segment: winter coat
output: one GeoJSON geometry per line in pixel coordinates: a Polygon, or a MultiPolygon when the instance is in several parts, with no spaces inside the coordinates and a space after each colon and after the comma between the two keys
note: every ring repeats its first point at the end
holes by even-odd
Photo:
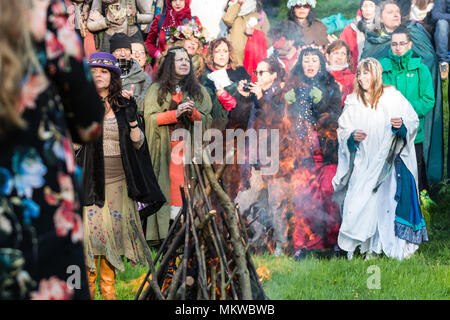
{"type": "MultiPolygon", "coordinates": [[[[146,239],[150,241],[158,241],[165,238],[168,232],[170,217],[170,181],[169,170],[171,159],[171,150],[169,128],[167,125],[159,126],[157,122],[157,114],[168,111],[172,100],[171,96],[169,93],[161,106],[158,102],[158,97],[159,83],[153,83],[147,93],[145,99],[144,117],[145,121],[145,132],[155,175],[163,193],[167,201],[155,215],[149,217],[147,221],[146,239]]],[[[194,103],[194,108],[201,113],[203,127],[206,127],[210,121],[211,101],[208,92],[202,87],[203,100],[198,101],[190,97],[194,103]]],[[[187,128],[191,133],[191,137],[193,137],[193,126],[191,122],[187,128]]],[[[186,102],[187,95],[183,95],[182,103],[186,102]]]]}
{"type": "Polygon", "coordinates": [[[258,19],[258,23],[255,28],[263,31],[266,35],[267,46],[270,47],[271,45],[271,40],[268,36],[268,34],[270,27],[269,19],[263,11],[259,12],[253,12],[244,16],[238,16],[238,15],[242,6],[238,3],[232,5],[227,8],[225,13],[222,18],[224,22],[230,29],[228,34],[228,38],[231,42],[237,61],[237,65],[243,65],[245,45],[247,41],[247,36],[245,32],[246,25],[250,18],[254,17],[258,19]]]}
{"type": "Polygon", "coordinates": [[[250,77],[243,66],[233,69],[231,68],[227,69],[227,74],[232,83],[228,87],[223,88],[225,92],[220,95],[222,96],[217,96],[214,82],[207,77],[213,71],[208,67],[203,76],[201,83],[206,89],[211,98],[212,104],[211,114],[213,121],[212,126],[221,130],[233,127],[246,128],[250,113],[251,107],[251,103],[250,99],[243,97],[237,90],[238,85],[240,80],[245,80],[250,81],[250,77]]]}
{"type": "Polygon", "coordinates": [[[308,22],[302,24],[296,23],[299,28],[304,44],[308,45],[314,43],[319,46],[326,46],[328,43],[328,39],[327,28],[325,24],[318,19],[314,19],[310,26],[308,22]]]}
{"type": "Polygon", "coordinates": [[[133,96],[135,97],[138,108],[138,113],[143,117],[144,110],[144,106],[145,96],[152,82],[152,81],[148,73],[144,72],[136,60],[132,59],[132,65],[130,71],[126,74],[121,75],[123,89],[127,90],[131,90],[131,85],[135,85],[134,86],[133,96]]]}
{"type": "Polygon", "coordinates": [[[131,1],[127,0],[119,0],[121,8],[119,12],[123,14],[117,14],[117,17],[114,17],[113,10],[111,10],[108,4],[103,12],[102,7],[106,5],[102,2],[108,2],[103,0],[93,0],[91,10],[92,11],[96,10],[101,14],[103,19],[99,20],[94,20],[90,17],[87,24],[89,31],[96,32],[106,30],[105,32],[110,36],[116,33],[124,33],[131,37],[132,35],[136,34],[139,30],[138,24],[146,24],[150,23],[153,17],[151,7],[151,2],[144,0],[135,0],[131,1]],[[129,21],[128,16],[135,17],[135,21],[129,21]],[[132,24],[129,22],[135,22],[132,24]]]}
{"type": "MultiPolygon", "coordinates": [[[[47,38],[40,40],[33,39],[34,49],[42,68],[42,73],[28,60],[29,64],[22,66],[31,73],[24,73],[17,86],[20,95],[17,100],[17,110],[21,110],[20,116],[26,123],[26,127],[12,129],[0,135],[0,300],[18,300],[29,299],[52,300],[75,299],[79,300],[90,299],[85,271],[77,275],[78,290],[68,285],[74,273],[68,271],[68,266],[76,266],[81,270],[85,269],[83,246],[83,230],[80,204],[82,171],[76,166],[72,146],[72,137],[77,143],[94,138],[101,131],[104,109],[96,91],[89,69],[83,58],[82,47],[77,35],[67,22],[64,1],[52,0],[46,4],[28,8],[32,13],[32,23],[36,17],[43,18],[43,24],[36,24],[39,34],[45,34],[47,38]]],[[[3,40],[2,45],[7,46],[7,41],[3,40]]]]}
{"type": "Polygon", "coordinates": [[[381,59],[380,62],[383,68],[383,83],[395,86],[411,104],[416,112],[420,121],[418,131],[415,139],[415,143],[422,143],[425,137],[423,125],[425,117],[433,108],[435,103],[435,96],[430,72],[426,66],[421,62],[421,58],[415,54],[410,50],[400,57],[395,55],[389,49],[389,56],[381,59]]]}
{"type": "MultiPolygon", "coordinates": [[[[438,68],[438,62],[434,48],[431,41],[431,37],[419,22],[411,22],[406,26],[410,33],[413,44],[412,51],[422,58],[422,62],[427,66],[431,73],[435,95],[435,108],[425,116],[424,125],[425,138],[423,144],[428,179],[431,184],[436,183],[442,180],[443,172],[443,120],[443,113],[441,79],[438,68]]],[[[379,59],[388,56],[390,45],[390,35],[384,33],[380,35],[369,32],[366,40],[361,58],[372,57],[379,59]]]]}
{"type": "MultiPolygon", "coordinates": [[[[125,108],[122,107],[114,112],[117,120],[121,157],[127,185],[128,196],[133,200],[149,204],[150,211],[155,212],[164,204],[165,200],[154,174],[148,147],[146,141],[137,151],[130,137],[130,130],[129,125],[126,119],[125,108]]],[[[104,207],[105,193],[105,175],[103,145],[102,137],[84,145],[78,155],[81,164],[84,171],[84,189],[83,206],[96,205],[100,207],[104,207]]],[[[135,103],[122,97],[119,104],[135,103]]],[[[144,127],[142,122],[138,119],[139,128],[144,132],[144,127]]]]}
{"type": "Polygon", "coordinates": [[[256,82],[258,77],[252,73],[257,69],[257,65],[263,60],[267,57],[267,44],[264,32],[258,30],[254,30],[253,35],[249,36],[246,43],[245,48],[245,55],[244,59],[243,64],[248,73],[251,77],[251,82],[256,82]]]}

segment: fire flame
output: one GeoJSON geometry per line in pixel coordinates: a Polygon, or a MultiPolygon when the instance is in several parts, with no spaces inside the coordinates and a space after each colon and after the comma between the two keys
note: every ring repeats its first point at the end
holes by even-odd
{"type": "Polygon", "coordinates": [[[271,272],[266,265],[262,264],[264,265],[259,266],[256,270],[257,273],[260,278],[260,282],[267,280],[270,280],[271,274],[271,272]]]}

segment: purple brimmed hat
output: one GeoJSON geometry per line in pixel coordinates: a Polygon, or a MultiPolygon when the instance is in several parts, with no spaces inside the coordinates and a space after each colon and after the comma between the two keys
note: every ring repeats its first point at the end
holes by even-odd
{"type": "Polygon", "coordinates": [[[122,72],[120,68],[119,67],[117,60],[113,55],[105,52],[97,52],[92,54],[89,58],[89,66],[92,67],[99,67],[108,69],[114,72],[120,76],[122,72]]]}

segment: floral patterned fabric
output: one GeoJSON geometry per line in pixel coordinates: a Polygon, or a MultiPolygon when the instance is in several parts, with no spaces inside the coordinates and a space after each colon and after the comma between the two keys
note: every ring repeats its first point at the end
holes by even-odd
{"type": "Polygon", "coordinates": [[[70,131],[77,141],[86,140],[101,133],[101,122],[103,118],[103,106],[97,95],[87,66],[83,60],[83,52],[79,39],[67,23],[65,4],[60,0],[34,1],[31,24],[35,35],[42,34],[42,40],[35,43],[36,54],[43,69],[29,68],[22,82],[21,94],[17,106],[27,124],[26,129],[15,129],[0,137],[0,223],[0,299],[89,299],[82,244],[83,231],[78,192],[81,181],[81,171],[75,164],[70,131]]]}
{"type": "MultiPolygon", "coordinates": [[[[146,243],[141,241],[145,236],[139,237],[138,232],[142,233],[136,202],[129,198],[127,194],[127,186],[125,178],[119,181],[111,183],[105,185],[105,206],[102,208],[94,205],[83,208],[84,222],[84,236],[87,267],[94,271],[98,268],[95,264],[94,256],[102,255],[118,270],[124,271],[123,256],[135,263],[147,266],[146,260],[144,255],[146,243]]],[[[105,166],[105,170],[109,169],[105,166]]]]}

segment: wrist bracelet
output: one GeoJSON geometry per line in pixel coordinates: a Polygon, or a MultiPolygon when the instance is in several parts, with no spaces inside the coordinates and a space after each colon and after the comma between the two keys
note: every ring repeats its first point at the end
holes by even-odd
{"type": "Polygon", "coordinates": [[[138,123],[135,124],[137,125],[131,126],[130,124],[130,127],[131,129],[136,128],[138,127],[138,123]]]}

